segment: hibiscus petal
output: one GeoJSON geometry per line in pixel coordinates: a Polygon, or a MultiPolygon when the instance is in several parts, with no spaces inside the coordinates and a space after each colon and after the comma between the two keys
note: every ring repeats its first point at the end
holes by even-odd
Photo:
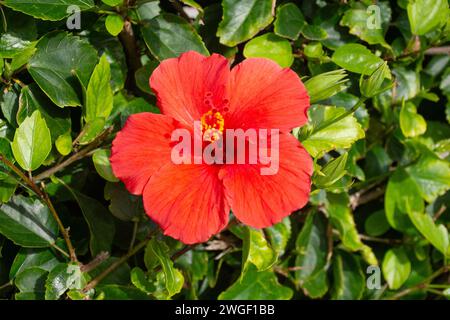
{"type": "Polygon", "coordinates": [[[145,188],[143,196],[145,211],[153,220],[159,224],[166,234],[187,244],[197,243],[207,241],[210,237],[223,229],[227,224],[230,209],[225,200],[223,186],[218,177],[219,166],[185,164],[177,165],[171,163],[166,165],[153,175],[145,188]]]}
{"type": "Polygon", "coordinates": [[[289,68],[282,68],[277,64],[271,60],[259,58],[251,58],[245,60],[236,66],[231,70],[230,83],[229,87],[230,97],[229,115],[227,116],[226,125],[229,128],[240,128],[244,129],[251,128],[276,128],[282,130],[289,130],[307,123],[307,110],[310,104],[308,95],[305,87],[297,74],[289,68]]]}
{"type": "Polygon", "coordinates": [[[194,51],[188,51],[177,58],[173,58],[162,61],[160,65],[155,69],[150,78],[150,86],[157,96],[157,103],[162,113],[171,116],[184,124],[192,127],[195,120],[199,120],[204,113],[215,107],[220,107],[227,98],[226,87],[229,77],[230,72],[228,62],[226,58],[220,55],[216,54],[206,57],[194,51]],[[205,100],[208,96],[212,102],[209,106],[205,100]]]}
{"type": "Polygon", "coordinates": [[[226,197],[235,216],[243,223],[256,228],[268,227],[279,222],[294,211],[303,207],[308,201],[310,190],[310,182],[312,171],[312,159],[306,151],[297,140],[289,134],[279,134],[279,165],[278,172],[273,175],[261,175],[262,164],[241,164],[225,165],[220,173],[225,187],[226,197]]]}
{"type": "Polygon", "coordinates": [[[142,194],[144,188],[151,176],[160,168],[165,164],[171,161],[171,135],[174,129],[179,127],[177,121],[170,117],[164,115],[149,113],[140,113],[129,116],[125,125],[122,130],[118,132],[112,144],[111,166],[116,177],[123,181],[128,190],[132,193],[137,195],[142,194]]]}

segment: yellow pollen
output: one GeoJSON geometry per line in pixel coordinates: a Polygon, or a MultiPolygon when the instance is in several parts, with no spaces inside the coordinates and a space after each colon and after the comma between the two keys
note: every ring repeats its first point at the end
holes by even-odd
{"type": "Polygon", "coordinates": [[[221,136],[223,132],[224,128],[224,119],[221,113],[217,111],[214,113],[212,109],[202,115],[201,120],[202,128],[202,132],[204,140],[210,141],[214,141],[218,140],[221,136]]]}

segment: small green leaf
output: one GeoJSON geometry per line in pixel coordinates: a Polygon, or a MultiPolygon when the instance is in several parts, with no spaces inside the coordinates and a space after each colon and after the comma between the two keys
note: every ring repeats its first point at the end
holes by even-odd
{"type": "Polygon", "coordinates": [[[318,105],[314,105],[308,110],[310,122],[304,127],[308,134],[306,138],[301,140],[304,146],[310,154],[314,157],[322,153],[338,148],[349,148],[355,141],[364,137],[365,135],[364,131],[354,116],[350,114],[340,119],[346,113],[346,109],[337,107],[318,105]]]}
{"type": "Polygon", "coordinates": [[[416,35],[423,35],[439,27],[444,25],[447,20],[449,7],[447,0],[414,0],[408,2],[407,9],[409,21],[411,28],[411,32],[416,35]]]}
{"type": "Polygon", "coordinates": [[[382,267],[383,274],[388,284],[390,289],[394,290],[399,289],[408,278],[410,274],[411,270],[411,264],[405,250],[401,247],[388,250],[385,255],[383,260],[382,267]]]}
{"type": "Polygon", "coordinates": [[[378,262],[371,248],[363,243],[360,238],[353,215],[349,207],[349,199],[346,193],[337,194],[329,193],[327,195],[328,202],[326,207],[332,224],[339,232],[340,237],[344,246],[351,251],[361,251],[362,254],[367,263],[371,265],[377,265],[378,262]]]}
{"type": "Polygon", "coordinates": [[[67,290],[72,289],[82,289],[86,286],[88,279],[82,272],[79,265],[75,263],[61,263],[51,270],[46,281],[45,285],[46,289],[45,294],[45,300],[56,300],[60,298],[67,290]]]}
{"type": "Polygon", "coordinates": [[[276,19],[274,23],[274,32],[278,35],[292,40],[296,40],[299,37],[300,33],[305,25],[305,20],[303,15],[299,8],[293,3],[287,3],[281,5],[277,7],[276,15],[276,19]]]}
{"type": "Polygon", "coordinates": [[[220,43],[224,44],[230,47],[235,46],[240,43],[250,39],[271,23],[273,19],[272,12],[272,0],[249,0],[245,1],[233,0],[222,0],[223,18],[219,25],[217,32],[217,35],[220,39],[220,43]]]}
{"type": "Polygon", "coordinates": [[[87,196],[75,190],[70,188],[66,184],[66,186],[80,206],[82,213],[89,228],[90,236],[89,244],[92,255],[95,256],[103,251],[111,252],[112,243],[115,232],[115,224],[110,214],[102,204],[95,199],[87,196]]]}
{"type": "Polygon", "coordinates": [[[173,263],[168,254],[167,245],[166,247],[164,243],[157,241],[154,237],[149,243],[147,247],[149,251],[158,260],[162,267],[163,273],[163,278],[167,292],[167,298],[169,298],[181,291],[184,282],[184,278],[180,271],[173,267],[173,263]]]}
{"type": "Polygon", "coordinates": [[[124,25],[124,22],[123,17],[117,14],[111,14],[106,17],[105,24],[105,26],[108,32],[113,36],[117,36],[122,30],[124,25]]]}
{"type": "Polygon", "coordinates": [[[407,137],[414,137],[418,136],[422,134],[426,131],[426,124],[427,126],[425,119],[421,115],[417,113],[417,108],[410,102],[406,102],[402,107],[400,113],[400,127],[403,133],[407,137]]]}
{"type": "Polygon", "coordinates": [[[69,154],[72,150],[72,138],[70,134],[63,134],[58,137],[55,142],[55,147],[56,145],[57,150],[61,155],[65,156],[69,154]]]}
{"type": "Polygon", "coordinates": [[[373,73],[376,69],[383,61],[382,59],[375,55],[368,49],[364,46],[360,44],[355,44],[346,44],[338,48],[334,53],[332,57],[333,62],[339,66],[349,71],[361,74],[369,75],[373,73]]]}
{"type": "Polygon", "coordinates": [[[123,2],[123,0],[103,0],[101,1],[109,6],[113,7],[121,5],[123,2]]]}
{"type": "Polygon", "coordinates": [[[243,54],[247,58],[258,57],[271,59],[276,62],[282,67],[290,67],[294,60],[292,53],[292,49],[289,41],[276,35],[272,33],[266,33],[266,34],[256,37],[246,43],[243,54]]]}
{"type": "Polygon", "coordinates": [[[314,212],[307,216],[305,223],[298,236],[296,242],[296,256],[295,265],[301,268],[295,274],[295,279],[298,284],[308,296],[315,298],[322,297],[328,291],[327,262],[327,257],[328,247],[326,229],[327,228],[325,219],[320,213],[314,212]]]}
{"type": "Polygon", "coordinates": [[[58,226],[48,208],[38,200],[27,198],[21,195],[17,195],[12,197],[11,201],[0,206],[0,232],[15,243],[21,246],[34,248],[43,247],[47,247],[55,243],[58,232],[58,226]]]}
{"type": "Polygon", "coordinates": [[[12,280],[21,273],[26,270],[33,267],[37,267],[46,271],[51,271],[60,261],[52,249],[48,248],[49,249],[21,248],[14,259],[9,274],[9,278],[12,280]]]}
{"type": "Polygon", "coordinates": [[[284,253],[292,232],[291,227],[291,223],[289,217],[286,217],[280,222],[270,227],[265,229],[268,235],[270,240],[271,246],[276,254],[280,256],[284,253]]]}
{"type": "Polygon", "coordinates": [[[86,123],[83,129],[83,133],[78,141],[78,144],[83,145],[89,144],[90,143],[96,139],[103,131],[106,122],[104,118],[96,118],[86,123]]]}
{"type": "Polygon", "coordinates": [[[321,170],[322,175],[316,173],[313,177],[313,181],[315,185],[319,188],[325,188],[330,186],[343,177],[346,173],[345,169],[348,157],[348,153],[345,153],[337,158],[333,159],[326,164],[321,170]]]}
{"type": "Polygon", "coordinates": [[[333,268],[334,284],[331,296],[333,300],[354,300],[361,299],[366,285],[365,277],[361,267],[359,257],[341,250],[334,256],[333,268]]]}
{"type": "Polygon", "coordinates": [[[449,237],[448,231],[446,227],[442,224],[438,225],[434,222],[432,217],[426,214],[418,212],[413,207],[408,210],[409,216],[414,225],[425,238],[437,249],[445,256],[450,256],[449,237]]]}
{"type": "Polygon", "coordinates": [[[54,0],[50,1],[46,0],[31,0],[27,1],[19,0],[5,0],[3,4],[15,10],[16,10],[40,19],[47,20],[55,21],[63,19],[74,13],[72,11],[67,9],[73,5],[77,6],[78,10],[86,10],[90,9],[94,7],[94,0],[54,0]]]}
{"type": "Polygon", "coordinates": [[[152,282],[149,281],[143,270],[138,267],[136,267],[131,270],[131,281],[135,287],[147,294],[151,294],[155,291],[155,287],[152,282]]]}
{"type": "Polygon", "coordinates": [[[385,214],[384,210],[378,210],[369,215],[365,221],[364,228],[365,226],[365,230],[368,235],[376,237],[381,235],[385,233],[389,230],[390,226],[386,218],[386,214],[385,214]]]}
{"type": "Polygon", "coordinates": [[[245,273],[245,271],[249,266],[250,264],[254,264],[260,272],[268,269],[277,261],[277,256],[269,245],[262,231],[247,227],[246,226],[244,235],[243,252],[243,265],[242,272],[245,273]]]}
{"type": "Polygon", "coordinates": [[[98,118],[108,118],[112,110],[113,104],[113,95],[110,83],[110,66],[105,55],[103,55],[94,70],[88,84],[86,95],[86,99],[85,118],[88,123],[98,118]]]}
{"type": "Polygon", "coordinates": [[[16,300],[43,300],[45,291],[45,282],[48,275],[48,271],[42,269],[37,267],[31,267],[18,275],[14,282],[15,286],[20,290],[20,293],[16,294],[16,300]]]}
{"type": "Polygon", "coordinates": [[[280,285],[275,274],[269,270],[258,272],[257,267],[251,264],[243,275],[241,279],[239,279],[226,290],[221,293],[218,298],[220,300],[287,300],[292,298],[294,292],[290,288],[280,285]]]}
{"type": "Polygon", "coordinates": [[[50,132],[45,121],[38,110],[35,110],[31,116],[26,118],[20,125],[18,129],[16,130],[12,144],[12,149],[15,159],[24,170],[32,171],[40,167],[49,154],[52,148],[50,132]]]}
{"type": "Polygon", "coordinates": [[[106,180],[111,182],[115,182],[119,181],[114,175],[112,171],[111,165],[109,160],[111,152],[110,150],[104,149],[98,149],[93,153],[92,158],[95,168],[97,172],[100,176],[106,180]]]}
{"type": "Polygon", "coordinates": [[[159,60],[163,60],[168,58],[177,57],[182,53],[191,50],[196,51],[204,55],[209,55],[209,53],[201,39],[192,26],[185,20],[175,15],[164,13],[150,20],[145,20],[143,21],[142,31],[143,37],[147,46],[153,55],[159,60]]]}

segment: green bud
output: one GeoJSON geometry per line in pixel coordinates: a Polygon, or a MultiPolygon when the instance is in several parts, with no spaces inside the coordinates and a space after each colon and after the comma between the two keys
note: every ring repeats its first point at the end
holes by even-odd
{"type": "Polygon", "coordinates": [[[347,74],[343,69],[338,69],[340,70],[336,70],[320,74],[311,78],[304,83],[306,87],[309,95],[311,104],[319,101],[324,100],[346,89],[347,88],[346,83],[348,79],[346,78],[347,74]]]}
{"type": "Polygon", "coordinates": [[[389,80],[389,84],[383,86],[385,79],[391,79],[391,74],[387,62],[383,62],[385,63],[380,64],[376,70],[367,78],[361,75],[360,82],[360,91],[363,96],[369,98],[373,97],[386,90],[390,88],[392,84],[389,80]]]}
{"type": "Polygon", "coordinates": [[[324,53],[322,45],[320,42],[312,42],[304,47],[304,54],[309,58],[318,58],[322,57],[324,53]]]}

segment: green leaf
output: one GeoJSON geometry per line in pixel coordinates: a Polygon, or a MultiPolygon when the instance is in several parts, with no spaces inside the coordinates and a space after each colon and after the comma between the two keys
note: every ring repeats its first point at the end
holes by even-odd
{"type": "Polygon", "coordinates": [[[383,274],[388,284],[390,289],[394,290],[399,289],[408,278],[410,274],[411,270],[411,263],[403,247],[399,247],[388,250],[385,255],[383,260],[382,267],[383,274]]]}
{"type": "Polygon", "coordinates": [[[391,15],[391,10],[388,2],[378,2],[377,4],[380,15],[378,18],[376,11],[368,10],[368,7],[360,3],[355,4],[354,8],[347,10],[341,20],[340,25],[350,28],[349,32],[370,44],[380,44],[389,48],[389,47],[384,38],[385,29],[381,26],[389,23],[391,15]]]}
{"type": "Polygon", "coordinates": [[[38,110],[35,110],[31,116],[26,118],[20,125],[18,129],[16,130],[12,144],[12,149],[15,159],[24,170],[32,171],[40,167],[49,154],[52,148],[50,132],[45,121],[38,110]]]}
{"type": "Polygon", "coordinates": [[[257,57],[270,59],[278,63],[282,67],[289,67],[293,64],[294,59],[291,46],[289,41],[276,35],[272,33],[266,33],[266,34],[256,37],[246,43],[243,54],[247,58],[257,57]]]}
{"type": "Polygon", "coordinates": [[[272,226],[265,229],[267,233],[272,247],[275,253],[280,256],[284,253],[292,232],[291,227],[291,223],[289,217],[286,217],[280,222],[272,226]]]}
{"type": "Polygon", "coordinates": [[[331,297],[334,300],[354,300],[361,299],[366,285],[365,277],[361,267],[360,261],[357,256],[348,253],[341,250],[334,256],[333,268],[334,284],[331,297]]]}
{"type": "Polygon", "coordinates": [[[181,291],[184,282],[184,278],[181,272],[177,269],[173,267],[173,263],[168,253],[168,249],[166,245],[162,242],[158,242],[154,237],[148,244],[147,249],[159,262],[161,264],[164,277],[163,278],[167,292],[167,298],[169,298],[181,291]]]}
{"type": "Polygon", "coordinates": [[[445,256],[450,256],[449,237],[448,231],[446,227],[442,224],[438,225],[434,222],[432,217],[426,214],[416,211],[414,207],[411,207],[408,211],[409,216],[414,225],[425,238],[437,249],[445,256]]]}
{"type": "Polygon", "coordinates": [[[368,235],[376,237],[381,235],[387,232],[390,228],[390,226],[386,218],[386,214],[385,214],[384,210],[378,210],[369,215],[365,221],[364,227],[365,231],[368,235]]]}
{"type": "Polygon", "coordinates": [[[220,39],[220,43],[232,47],[240,43],[250,39],[271,23],[273,19],[272,12],[272,0],[249,0],[245,1],[233,0],[222,0],[223,18],[219,25],[217,32],[217,35],[220,39]]]}
{"type": "Polygon", "coordinates": [[[325,188],[330,186],[343,177],[346,173],[345,169],[348,157],[348,153],[345,153],[337,158],[333,159],[326,164],[321,170],[321,174],[315,174],[313,177],[313,181],[315,185],[319,188],[325,188]]]}
{"type": "Polygon", "coordinates": [[[52,270],[60,261],[53,251],[50,249],[21,248],[14,259],[9,272],[9,278],[12,280],[21,273],[26,270],[33,267],[37,267],[48,272],[52,270]]]}
{"type": "MultiPolygon", "coordinates": [[[[420,157],[418,162],[410,166],[405,169],[416,184],[421,195],[427,202],[433,202],[438,196],[443,195],[446,191],[450,189],[450,163],[437,157],[435,154],[428,150],[421,150],[422,154],[420,157]]],[[[417,207],[411,206],[412,209],[417,207]]]]}
{"type": "Polygon", "coordinates": [[[27,48],[33,46],[33,42],[37,37],[36,21],[31,17],[26,16],[18,12],[10,10],[2,10],[0,29],[0,57],[13,59],[10,68],[14,71],[17,64],[13,62],[16,58],[21,59],[20,57],[27,54],[27,48]]]}
{"type": "Polygon", "coordinates": [[[47,247],[54,244],[58,233],[58,226],[48,208],[38,200],[27,198],[21,195],[11,197],[11,201],[0,206],[0,232],[9,239],[20,246],[27,247],[47,247]]]}
{"type": "Polygon", "coordinates": [[[341,67],[349,71],[361,74],[368,75],[372,74],[383,61],[382,59],[375,55],[368,49],[364,46],[360,44],[346,44],[338,48],[334,53],[332,57],[332,61],[341,67]]]}
{"type": "Polygon", "coordinates": [[[206,277],[208,270],[208,256],[207,252],[198,250],[190,250],[185,253],[176,260],[176,264],[182,266],[184,270],[191,273],[191,278],[193,282],[202,280],[206,277]]]}
{"type": "Polygon", "coordinates": [[[103,251],[111,252],[112,243],[115,232],[115,224],[110,214],[102,204],[95,199],[82,194],[77,191],[66,186],[72,194],[79,205],[89,229],[90,235],[89,245],[92,256],[95,256],[103,251]]]}
{"type": "Polygon", "coordinates": [[[292,40],[296,40],[299,37],[300,33],[305,25],[305,20],[303,15],[299,8],[293,3],[287,3],[281,5],[277,7],[276,15],[276,19],[274,23],[274,32],[278,35],[292,40]]]}
{"type": "Polygon", "coordinates": [[[257,230],[246,226],[243,241],[243,257],[242,255],[243,262],[242,273],[245,273],[245,271],[249,266],[251,264],[255,265],[259,271],[263,271],[268,269],[277,261],[277,256],[268,243],[266,239],[262,230],[257,230]]]}
{"type": "Polygon", "coordinates": [[[426,124],[427,126],[425,119],[421,115],[417,113],[417,108],[410,102],[406,102],[402,107],[400,113],[400,127],[403,133],[407,137],[414,137],[418,136],[422,134],[426,131],[426,124]]]}
{"type": "Polygon", "coordinates": [[[149,84],[149,79],[151,75],[154,70],[158,65],[158,61],[151,61],[148,63],[140,68],[135,72],[135,76],[136,84],[139,88],[141,90],[146,93],[153,94],[153,91],[150,89],[149,84]]]}
{"type": "Polygon", "coordinates": [[[328,34],[327,33],[324,29],[317,25],[315,25],[305,24],[305,25],[301,32],[304,37],[309,40],[315,40],[319,41],[320,40],[324,40],[328,38],[328,34]]]}
{"type": "Polygon", "coordinates": [[[103,3],[107,4],[107,5],[112,7],[121,5],[123,2],[123,0],[102,0],[103,3]]]}
{"type": "Polygon", "coordinates": [[[307,295],[314,298],[322,297],[328,290],[327,268],[328,270],[327,256],[328,248],[326,228],[327,229],[326,221],[320,213],[314,212],[307,216],[305,223],[298,236],[296,242],[296,253],[295,265],[301,269],[295,272],[295,280],[307,295]]]}
{"type": "Polygon", "coordinates": [[[94,7],[94,0],[54,0],[50,1],[46,0],[31,0],[27,1],[19,0],[5,0],[3,3],[7,6],[13,9],[43,20],[50,20],[55,21],[63,19],[74,13],[72,11],[68,10],[69,6],[76,5],[81,11],[90,9],[94,7]]]}
{"type": "Polygon", "coordinates": [[[140,290],[135,288],[119,285],[103,285],[97,287],[98,294],[96,298],[98,300],[149,300],[148,296],[140,290]]]}
{"type": "Polygon", "coordinates": [[[412,0],[408,2],[407,8],[408,16],[411,28],[411,32],[416,35],[423,35],[435,29],[444,25],[447,20],[449,7],[448,6],[448,0],[412,0]]]}
{"type": "Polygon", "coordinates": [[[164,13],[150,20],[146,20],[142,21],[143,25],[141,30],[144,39],[147,46],[153,55],[159,60],[163,60],[168,58],[177,57],[182,53],[191,50],[196,51],[204,55],[209,55],[209,53],[201,39],[192,26],[182,18],[172,14],[168,14],[164,13]]]}
{"type": "Polygon", "coordinates": [[[149,281],[143,270],[138,267],[136,267],[131,270],[131,281],[133,285],[143,292],[147,294],[151,294],[155,291],[155,287],[152,282],[149,281]]]}
{"type": "Polygon", "coordinates": [[[104,118],[96,118],[92,120],[88,122],[87,122],[83,128],[83,134],[80,135],[80,139],[78,140],[78,144],[83,145],[89,144],[90,143],[96,139],[103,131],[105,127],[106,122],[104,118]]]}
{"type": "Polygon", "coordinates": [[[110,200],[110,203],[108,207],[109,211],[117,218],[124,221],[131,221],[135,219],[144,212],[142,197],[133,195],[128,192],[125,187],[122,183],[107,183],[105,187],[104,194],[105,200],[110,200]]]}
{"type": "Polygon", "coordinates": [[[35,83],[29,85],[22,88],[19,98],[19,107],[16,118],[18,124],[21,124],[25,119],[27,117],[31,116],[35,110],[39,110],[42,116],[50,130],[51,136],[51,140],[54,141],[60,136],[69,133],[71,129],[71,123],[70,112],[65,109],[61,109],[54,105],[52,101],[45,95],[35,83]]]}
{"type": "Polygon", "coordinates": [[[98,118],[108,118],[113,108],[113,94],[110,83],[111,76],[110,73],[110,66],[105,55],[102,55],[99,62],[95,68],[89,81],[86,94],[86,106],[84,115],[87,122],[93,121],[98,118]]]}
{"type": "Polygon", "coordinates": [[[104,149],[98,149],[93,153],[92,158],[95,168],[97,172],[100,176],[106,180],[111,182],[115,182],[119,181],[114,175],[112,171],[111,165],[109,160],[111,152],[110,150],[104,149]]]}
{"type": "Polygon", "coordinates": [[[255,266],[251,265],[246,271],[240,279],[239,279],[226,290],[221,293],[218,298],[220,300],[288,300],[292,298],[294,292],[290,288],[280,285],[275,274],[269,270],[258,272],[255,266]]]}
{"type": "Polygon", "coordinates": [[[55,104],[61,107],[68,106],[80,106],[81,102],[78,88],[80,87],[79,82],[86,87],[88,83],[90,76],[97,62],[97,54],[95,49],[86,42],[74,36],[69,35],[63,32],[50,33],[40,39],[36,47],[37,51],[28,64],[28,70],[33,78],[41,88],[55,104]]]}
{"type": "Polygon", "coordinates": [[[106,17],[105,24],[105,26],[108,32],[113,36],[117,36],[122,30],[124,25],[124,22],[123,17],[117,14],[111,14],[106,17]]]}
{"type": "Polygon", "coordinates": [[[9,176],[3,179],[0,179],[0,203],[4,203],[8,202],[15,192],[18,185],[18,184],[17,180],[9,176]]]}
{"type": "Polygon", "coordinates": [[[424,209],[424,203],[420,196],[419,191],[415,183],[404,169],[397,169],[388,181],[388,183],[385,195],[385,211],[387,220],[394,229],[401,231],[410,231],[413,227],[408,217],[408,208],[413,208],[422,213],[424,209]]]}
{"type": "Polygon", "coordinates": [[[72,138],[70,134],[64,134],[62,135],[61,135],[56,139],[55,144],[57,150],[61,155],[65,156],[69,154],[72,150],[72,138]]]}
{"type": "Polygon", "coordinates": [[[328,202],[326,206],[332,225],[338,230],[343,246],[352,251],[361,251],[362,254],[367,263],[371,265],[377,265],[378,263],[376,258],[370,247],[362,243],[355,223],[353,215],[349,207],[349,199],[346,193],[337,194],[329,193],[327,195],[328,202]]]}
{"type": "Polygon", "coordinates": [[[16,300],[43,300],[45,291],[45,282],[48,275],[48,271],[42,269],[37,267],[31,267],[18,275],[14,282],[15,286],[20,290],[20,293],[16,294],[16,300]]]}
{"type": "Polygon", "coordinates": [[[46,281],[45,285],[46,289],[45,294],[45,300],[56,300],[60,298],[67,290],[72,289],[82,289],[86,286],[88,278],[83,274],[79,265],[75,263],[61,263],[51,270],[46,281]]]}
{"type": "Polygon", "coordinates": [[[304,128],[310,133],[305,139],[301,140],[307,151],[314,157],[322,153],[338,148],[349,148],[355,141],[364,137],[365,135],[364,131],[354,116],[350,114],[342,118],[341,118],[346,112],[346,108],[318,105],[314,105],[308,110],[310,122],[304,128]]]}
{"type": "Polygon", "coordinates": [[[19,106],[18,101],[18,96],[17,92],[13,89],[10,90],[5,92],[0,93],[1,95],[0,106],[1,104],[1,110],[5,119],[13,126],[17,126],[15,117],[19,106]]]}

